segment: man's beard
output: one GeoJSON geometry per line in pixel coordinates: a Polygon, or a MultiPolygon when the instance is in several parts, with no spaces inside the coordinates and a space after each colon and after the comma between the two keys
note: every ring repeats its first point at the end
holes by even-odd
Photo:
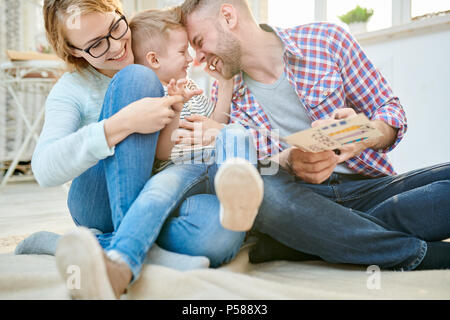
{"type": "Polygon", "coordinates": [[[218,32],[220,40],[216,51],[218,57],[223,61],[222,76],[226,79],[231,79],[237,74],[241,72],[241,47],[239,42],[232,34],[226,33],[220,25],[221,24],[217,24],[216,28],[218,32]]]}

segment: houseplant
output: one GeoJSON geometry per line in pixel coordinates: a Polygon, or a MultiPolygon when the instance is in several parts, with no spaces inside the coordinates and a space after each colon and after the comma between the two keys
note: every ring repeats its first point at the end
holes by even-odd
{"type": "Polygon", "coordinates": [[[358,5],[356,8],[341,16],[338,16],[340,20],[348,25],[349,25],[351,32],[355,33],[361,33],[367,31],[367,23],[374,13],[374,10],[372,9],[363,8],[358,5]]]}

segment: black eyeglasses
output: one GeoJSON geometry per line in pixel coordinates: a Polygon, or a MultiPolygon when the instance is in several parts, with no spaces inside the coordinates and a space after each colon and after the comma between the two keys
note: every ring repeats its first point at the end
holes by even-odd
{"type": "Polygon", "coordinates": [[[99,58],[106,54],[110,48],[110,38],[115,40],[119,40],[125,36],[128,31],[129,27],[126,17],[123,14],[120,19],[116,22],[114,24],[107,35],[99,39],[86,49],[82,49],[69,45],[74,49],[86,52],[94,58],[99,58]]]}

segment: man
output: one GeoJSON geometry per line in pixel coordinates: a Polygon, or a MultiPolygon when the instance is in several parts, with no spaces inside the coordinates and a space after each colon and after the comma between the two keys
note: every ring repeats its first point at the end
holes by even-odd
{"type": "MultiPolygon", "coordinates": [[[[444,164],[398,176],[386,156],[402,140],[407,128],[405,112],[386,81],[352,37],[343,29],[333,24],[316,23],[285,30],[257,24],[245,0],[186,0],[182,6],[184,22],[198,61],[227,79],[236,78],[231,110],[232,120],[253,125],[247,127],[254,135],[260,160],[275,156],[282,168],[275,176],[264,176],[265,197],[254,225],[255,230],[280,242],[263,241],[257,245],[260,261],[270,260],[277,250],[286,246],[310,255],[318,256],[329,262],[368,265],[375,264],[383,268],[403,270],[418,270],[450,268],[450,243],[441,241],[450,238],[450,164],[444,164]],[[268,138],[252,128],[257,126],[266,131],[276,129],[285,136],[315,125],[333,122],[356,114],[365,113],[384,137],[346,146],[339,155],[332,152],[308,153],[268,138]]],[[[288,258],[295,252],[285,250],[286,256],[277,258],[288,258]]],[[[217,90],[213,89],[213,99],[217,98],[217,90]]]]}

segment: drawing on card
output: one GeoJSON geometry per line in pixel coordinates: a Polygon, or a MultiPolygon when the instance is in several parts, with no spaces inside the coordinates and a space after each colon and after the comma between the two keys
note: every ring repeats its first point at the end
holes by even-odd
{"type": "Polygon", "coordinates": [[[256,130],[265,137],[286,143],[292,146],[297,147],[305,151],[315,153],[330,150],[339,150],[339,148],[352,143],[364,141],[372,138],[376,138],[382,135],[371,123],[369,119],[364,114],[360,114],[352,118],[339,121],[335,123],[313,128],[298,132],[287,137],[283,137],[276,135],[264,128],[260,128],[243,120],[227,114],[233,120],[249,128],[256,130]]]}

